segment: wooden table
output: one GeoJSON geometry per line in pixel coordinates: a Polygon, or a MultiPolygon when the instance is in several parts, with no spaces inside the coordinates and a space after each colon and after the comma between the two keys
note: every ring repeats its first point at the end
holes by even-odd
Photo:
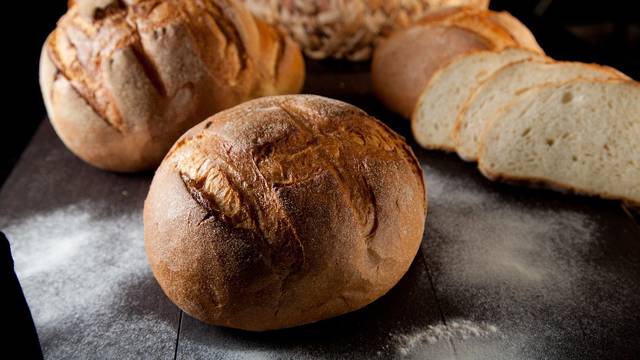
{"type": "MultiPolygon", "coordinates": [[[[182,313],[163,294],[147,266],[143,245],[142,208],[152,174],[117,175],[90,168],[67,151],[47,123],[43,123],[0,194],[0,227],[11,239],[17,270],[34,317],[46,358],[189,359],[391,358],[442,359],[638,359],[640,355],[640,228],[631,214],[618,203],[492,183],[481,177],[473,164],[464,163],[455,156],[421,150],[412,143],[425,172],[429,189],[429,216],[421,250],[407,275],[390,293],[361,311],[320,323],[282,331],[251,333],[208,326],[182,313]]],[[[309,63],[306,91],[348,101],[370,112],[410,139],[407,122],[385,111],[371,94],[367,65],[328,63],[309,63]]]]}

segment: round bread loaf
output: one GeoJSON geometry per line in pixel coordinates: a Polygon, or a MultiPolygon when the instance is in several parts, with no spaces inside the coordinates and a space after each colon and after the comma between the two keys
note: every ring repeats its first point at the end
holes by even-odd
{"type": "Polygon", "coordinates": [[[219,113],[190,130],[175,144],[158,169],[145,202],[144,225],[146,251],[153,273],[167,296],[185,312],[207,323],[254,331],[291,327],[332,317],[361,308],[383,295],[398,282],[408,269],[419,248],[425,226],[426,200],[422,171],[410,148],[401,138],[377,120],[351,105],[321,97],[298,95],[260,98],[219,113]]]}
{"type": "Polygon", "coordinates": [[[304,79],[304,64],[300,50],[295,43],[264,22],[255,20],[243,6],[234,0],[75,0],[45,43],[41,59],[41,88],[48,113],[55,130],[70,150],[88,163],[104,169],[116,171],[139,171],[157,166],[176,139],[188,129],[214,113],[255,97],[299,92],[304,79]]]}

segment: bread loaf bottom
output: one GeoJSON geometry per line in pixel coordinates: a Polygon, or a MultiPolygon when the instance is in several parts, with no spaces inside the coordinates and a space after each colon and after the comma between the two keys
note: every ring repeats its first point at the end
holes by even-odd
{"type": "Polygon", "coordinates": [[[521,94],[488,124],[482,135],[479,154],[479,168],[484,175],[492,179],[532,182],[585,194],[626,201],[640,205],[640,84],[632,81],[618,80],[594,81],[581,79],[563,83],[535,87],[521,94]]]}

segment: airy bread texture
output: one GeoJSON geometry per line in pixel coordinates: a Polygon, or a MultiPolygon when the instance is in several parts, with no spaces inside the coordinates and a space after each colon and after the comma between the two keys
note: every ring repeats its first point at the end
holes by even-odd
{"type": "Polygon", "coordinates": [[[556,62],[550,59],[543,59],[539,58],[507,65],[497,71],[469,95],[458,115],[453,131],[453,135],[456,151],[462,159],[469,161],[477,161],[478,147],[481,131],[489,120],[503,107],[517,97],[520,92],[533,86],[553,82],[562,82],[578,78],[596,79],[624,78],[625,76],[614,69],[604,66],[574,62],[556,62]]]}
{"type": "Polygon", "coordinates": [[[455,151],[455,144],[452,133],[458,114],[466,100],[478,85],[488,78],[495,71],[506,64],[538,56],[535,52],[520,48],[509,48],[501,51],[481,51],[460,56],[442,67],[434,74],[422,93],[417,103],[412,119],[412,132],[418,144],[425,148],[455,151]]]}
{"type": "Polygon", "coordinates": [[[532,182],[605,198],[624,200],[636,205],[640,204],[640,84],[634,81],[616,80],[598,81],[579,79],[570,82],[534,87],[516,96],[513,102],[488,123],[481,138],[479,153],[479,167],[483,174],[492,179],[532,182]]]}
{"type": "Polygon", "coordinates": [[[418,250],[425,226],[426,196],[422,171],[411,150],[402,139],[378,121],[351,105],[321,97],[300,95],[260,98],[219,113],[187,132],[175,145],[160,166],[153,180],[144,208],[145,245],[153,273],[169,298],[187,313],[207,323],[254,331],[291,327],[324,319],[358,309],[374,301],[394,286],[408,269],[418,250]]]}
{"type": "Polygon", "coordinates": [[[360,61],[369,59],[375,46],[380,39],[399,29],[405,28],[431,10],[449,6],[466,6],[484,9],[488,8],[489,0],[387,0],[383,1],[349,0],[290,0],[286,1],[268,0],[243,0],[247,7],[258,17],[268,22],[282,27],[300,44],[307,56],[315,59],[334,58],[344,58],[354,61],[360,61]]]}
{"type": "Polygon", "coordinates": [[[538,53],[542,51],[524,25],[509,15],[495,12],[464,7],[441,9],[428,13],[412,27],[392,34],[389,38],[381,42],[374,52],[372,67],[372,77],[374,91],[383,104],[395,112],[407,118],[412,115],[420,95],[435,72],[441,67],[460,55],[482,50],[500,50],[511,47],[525,48],[538,53]]]}
{"type": "Polygon", "coordinates": [[[168,149],[183,132],[212,114],[251,98],[267,95],[299,92],[304,80],[304,63],[297,45],[270,26],[254,19],[251,14],[234,0],[76,0],[45,43],[41,58],[41,87],[47,110],[55,130],[70,150],[88,163],[104,169],[118,171],[139,171],[157,166],[168,149]]]}

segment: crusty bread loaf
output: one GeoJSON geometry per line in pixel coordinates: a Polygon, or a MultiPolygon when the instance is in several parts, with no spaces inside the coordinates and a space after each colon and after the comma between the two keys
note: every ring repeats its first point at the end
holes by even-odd
{"type": "Polygon", "coordinates": [[[538,56],[535,52],[521,48],[510,48],[499,51],[480,51],[460,56],[441,67],[432,77],[419,98],[411,120],[413,134],[418,144],[425,148],[455,151],[455,144],[452,133],[458,114],[466,100],[473,92],[475,88],[495,71],[506,64],[538,56]]]}
{"type": "Polygon", "coordinates": [[[409,118],[414,111],[418,98],[435,72],[446,63],[463,54],[483,50],[499,50],[511,47],[521,47],[542,54],[543,52],[528,29],[524,25],[507,13],[502,13],[466,7],[451,7],[432,11],[426,14],[412,27],[395,33],[386,40],[382,41],[374,53],[372,68],[373,87],[376,94],[386,107],[403,116],[409,118]]]}
{"type": "Polygon", "coordinates": [[[285,29],[300,44],[307,56],[316,59],[331,57],[359,61],[369,59],[374,48],[378,41],[395,30],[405,28],[430,10],[450,6],[464,5],[484,9],[488,7],[489,0],[393,0],[377,1],[355,0],[293,0],[285,1],[263,0],[243,0],[249,9],[258,17],[272,24],[276,24],[285,29]]]}
{"type": "Polygon", "coordinates": [[[158,169],[145,202],[144,221],[146,251],[154,274],[167,296],[190,315],[208,323],[249,330],[268,330],[305,324],[359,309],[386,293],[406,272],[418,250],[425,224],[426,202],[422,171],[411,150],[402,139],[378,121],[353,106],[321,97],[300,95],[260,98],[219,113],[187,132],[174,146],[158,169]]]}
{"type": "Polygon", "coordinates": [[[456,120],[453,131],[453,137],[456,151],[462,159],[469,161],[476,161],[480,134],[488,120],[492,118],[498,110],[514,99],[521,91],[532,86],[552,82],[561,82],[580,77],[595,79],[603,79],[624,77],[624,75],[613,69],[604,66],[574,62],[555,62],[550,59],[542,59],[541,58],[508,65],[497,71],[477,88],[473,92],[466,100],[456,120]]]}
{"type": "Polygon", "coordinates": [[[580,193],[628,201],[634,204],[640,204],[640,83],[628,80],[605,80],[599,81],[579,79],[567,82],[534,87],[520,94],[488,123],[481,137],[479,153],[479,168],[488,178],[539,183],[580,193]]]}
{"type": "Polygon", "coordinates": [[[300,91],[304,77],[303,59],[297,45],[267,25],[254,20],[249,12],[233,0],[143,0],[132,2],[109,0],[76,0],[45,43],[41,59],[41,88],[49,116],[56,131],[69,149],[85,161],[100,168],[117,171],[136,171],[156,167],[170,146],[185,131],[209,115],[254,97],[300,91]]]}
{"type": "Polygon", "coordinates": [[[457,26],[439,26],[416,26],[395,33],[377,47],[374,53],[372,64],[372,81],[374,91],[383,104],[390,109],[406,118],[410,118],[418,98],[427,84],[434,72],[445,63],[458,56],[472,51],[496,49],[493,42],[474,31],[457,26]]]}

